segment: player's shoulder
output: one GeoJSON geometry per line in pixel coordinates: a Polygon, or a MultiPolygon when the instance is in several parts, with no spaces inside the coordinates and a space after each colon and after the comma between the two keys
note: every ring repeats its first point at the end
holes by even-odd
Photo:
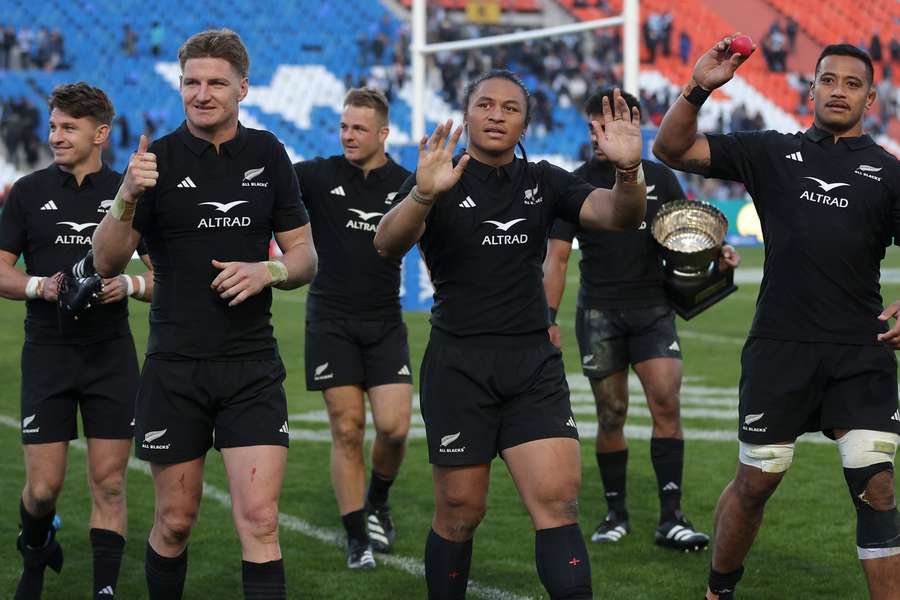
{"type": "Polygon", "coordinates": [[[29,173],[17,179],[13,185],[13,189],[17,190],[30,189],[34,189],[41,186],[45,186],[59,179],[59,172],[56,166],[51,164],[47,167],[29,173]]]}
{"type": "Polygon", "coordinates": [[[388,162],[385,166],[387,171],[387,175],[393,180],[397,180],[401,185],[412,173],[410,171],[395,161],[394,161],[392,157],[388,156],[388,162]]]}
{"type": "Polygon", "coordinates": [[[311,159],[303,160],[294,163],[294,168],[298,176],[301,176],[308,180],[313,179],[326,179],[331,180],[343,159],[343,155],[335,155],[326,157],[318,156],[311,159]]]}

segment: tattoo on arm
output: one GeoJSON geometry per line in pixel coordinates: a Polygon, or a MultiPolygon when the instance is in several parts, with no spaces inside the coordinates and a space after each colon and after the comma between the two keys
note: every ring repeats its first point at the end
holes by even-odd
{"type": "Polygon", "coordinates": [[[679,164],[673,166],[677,169],[688,172],[704,175],[709,174],[710,170],[711,162],[709,158],[702,159],[687,159],[679,161],[679,164]]]}

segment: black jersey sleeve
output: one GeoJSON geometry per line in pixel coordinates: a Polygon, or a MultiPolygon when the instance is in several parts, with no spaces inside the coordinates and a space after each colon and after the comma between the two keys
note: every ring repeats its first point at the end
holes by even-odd
{"type": "Polygon", "coordinates": [[[736,132],[729,134],[706,134],[710,150],[710,171],[705,177],[730,180],[750,184],[756,175],[755,166],[759,163],[758,158],[766,154],[766,143],[769,137],[767,131],[752,131],[750,132],[736,132]]]}
{"type": "Polygon", "coordinates": [[[392,207],[403,201],[409,194],[411,190],[416,184],[416,175],[413,171],[406,179],[400,187],[392,200],[392,207]]]}
{"type": "Polygon", "coordinates": [[[301,191],[297,176],[284,147],[281,143],[276,141],[273,146],[274,157],[272,161],[274,165],[275,175],[273,182],[274,186],[273,229],[276,232],[288,231],[306,225],[309,221],[308,214],[302,202],[301,191]]]}
{"type": "Polygon", "coordinates": [[[897,161],[892,161],[894,169],[893,172],[891,191],[892,191],[891,214],[891,221],[893,241],[894,245],[900,246],[900,171],[896,168],[900,165],[897,161]]]}
{"type": "Polygon", "coordinates": [[[549,194],[550,201],[554,202],[552,216],[563,219],[572,223],[578,223],[581,209],[586,198],[596,188],[582,179],[563,169],[542,160],[538,165],[542,170],[544,184],[549,194]]]}
{"type": "Polygon", "coordinates": [[[577,227],[575,224],[563,219],[558,218],[554,220],[550,230],[549,237],[552,239],[556,239],[571,243],[576,235],[577,227]]]}
{"type": "Polygon", "coordinates": [[[0,249],[19,256],[25,248],[26,238],[25,216],[21,203],[20,196],[22,194],[21,183],[16,183],[8,194],[6,201],[0,214],[0,249]]]}
{"type": "Polygon", "coordinates": [[[316,160],[309,160],[296,163],[293,166],[298,182],[302,201],[308,212],[310,208],[309,202],[312,196],[312,181],[315,172],[316,160]]]}

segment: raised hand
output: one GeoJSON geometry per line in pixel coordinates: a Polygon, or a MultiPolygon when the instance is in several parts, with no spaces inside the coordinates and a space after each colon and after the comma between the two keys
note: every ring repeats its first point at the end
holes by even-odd
{"type": "Polygon", "coordinates": [[[613,106],[611,107],[607,97],[602,99],[602,122],[596,121],[591,121],[598,147],[615,166],[622,169],[630,169],[635,167],[641,162],[642,138],[640,128],[640,114],[637,107],[630,111],[619,89],[615,88],[613,94],[613,106]]]}
{"type": "Polygon", "coordinates": [[[156,154],[147,152],[149,143],[147,137],[141,134],[137,151],[132,155],[123,180],[122,189],[125,202],[136,202],[146,190],[156,186],[158,176],[156,154]]]}
{"type": "MultiPolygon", "coordinates": [[[[730,52],[731,41],[740,34],[737,32],[729,36],[726,36],[700,57],[694,67],[693,80],[706,90],[713,90],[730,81],[738,67],[750,57],[730,52]]],[[[751,48],[756,49],[755,43],[751,48]]]]}
{"type": "Polygon", "coordinates": [[[444,124],[438,126],[429,138],[423,137],[419,144],[419,157],[416,169],[416,185],[419,193],[428,196],[436,196],[451,189],[459,180],[469,160],[469,154],[463,154],[455,168],[452,163],[453,154],[463,130],[462,126],[458,126],[451,136],[453,122],[451,118],[444,124]]]}

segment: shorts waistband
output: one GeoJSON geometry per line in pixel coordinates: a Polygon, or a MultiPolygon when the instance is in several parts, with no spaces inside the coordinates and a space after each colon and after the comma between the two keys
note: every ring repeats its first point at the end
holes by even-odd
{"type": "Polygon", "coordinates": [[[460,336],[432,327],[430,339],[439,343],[485,347],[517,347],[526,348],[534,344],[548,341],[548,333],[544,330],[521,334],[502,335],[498,334],[485,334],[460,336]]]}

